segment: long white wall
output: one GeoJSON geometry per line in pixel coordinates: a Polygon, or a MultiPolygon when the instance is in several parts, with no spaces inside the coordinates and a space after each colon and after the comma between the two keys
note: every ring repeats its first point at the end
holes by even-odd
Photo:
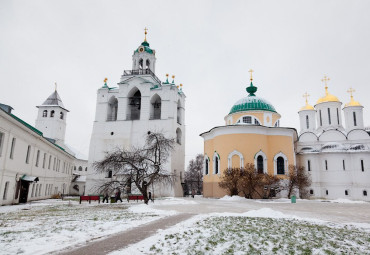
{"type": "Polygon", "coordinates": [[[0,109],[0,131],[1,135],[0,158],[0,205],[18,203],[20,195],[16,196],[17,183],[23,175],[38,177],[40,181],[30,183],[27,201],[49,198],[54,194],[59,193],[63,193],[68,194],[74,164],[73,163],[75,158],[47,140],[26,126],[0,109]],[[13,138],[15,142],[13,150],[12,157],[10,157],[13,138]],[[28,160],[26,160],[28,148],[30,148],[28,160]]]}

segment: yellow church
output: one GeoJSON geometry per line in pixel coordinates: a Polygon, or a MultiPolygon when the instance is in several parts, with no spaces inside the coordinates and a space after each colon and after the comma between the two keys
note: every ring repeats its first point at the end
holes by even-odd
{"type": "Polygon", "coordinates": [[[225,118],[225,125],[215,127],[199,135],[204,139],[204,154],[205,158],[204,166],[203,191],[204,197],[222,197],[227,195],[227,191],[219,187],[220,178],[224,170],[231,167],[243,167],[248,163],[252,163],[256,166],[256,170],[261,173],[266,173],[283,177],[287,174],[289,164],[295,164],[295,143],[297,140],[297,132],[294,128],[280,127],[279,121],[281,116],[275,109],[273,105],[263,98],[256,95],[257,87],[253,85],[252,70],[250,70],[250,85],[246,89],[248,95],[235,103],[231,108],[230,112],[225,118]]]}

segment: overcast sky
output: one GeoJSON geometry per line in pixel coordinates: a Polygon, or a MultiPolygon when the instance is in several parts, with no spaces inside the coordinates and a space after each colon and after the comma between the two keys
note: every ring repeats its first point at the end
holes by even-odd
{"type": "Polygon", "coordinates": [[[269,100],[281,115],[281,126],[293,127],[299,130],[299,121],[297,112],[304,104],[303,94],[307,91],[311,96],[308,100],[313,106],[318,98],[324,95],[324,86],[321,81],[324,74],[330,77],[329,92],[338,97],[345,105],[350,99],[347,90],[352,86],[356,91],[354,96],[364,107],[364,125],[370,125],[370,85],[370,1],[297,1],[204,1],[122,1],[50,1],[16,1],[0,0],[0,102],[11,105],[16,115],[34,126],[37,113],[36,105],[40,105],[54,91],[54,82],[58,82],[58,92],[68,110],[66,142],[87,155],[95,111],[97,89],[103,85],[103,78],[108,77],[108,86],[116,86],[124,70],[131,69],[133,52],[143,40],[144,27],[148,27],[148,41],[152,49],[156,50],[156,74],[163,82],[166,73],[176,75],[175,83],[183,83],[186,96],[186,163],[198,153],[203,153],[203,140],[199,135],[215,126],[224,125],[224,119],[235,102],[246,95],[245,89],[249,81],[249,68],[254,69],[254,83],[258,88],[257,95],[269,100]]]}

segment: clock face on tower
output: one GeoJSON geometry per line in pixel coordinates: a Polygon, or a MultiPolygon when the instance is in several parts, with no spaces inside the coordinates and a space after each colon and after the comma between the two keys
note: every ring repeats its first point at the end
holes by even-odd
{"type": "Polygon", "coordinates": [[[138,49],[139,52],[144,52],[144,47],[143,46],[139,47],[139,51],[138,49]]]}

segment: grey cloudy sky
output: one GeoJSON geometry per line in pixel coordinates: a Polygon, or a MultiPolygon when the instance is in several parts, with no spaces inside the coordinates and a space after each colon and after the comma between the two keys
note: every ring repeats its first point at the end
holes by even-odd
{"type": "Polygon", "coordinates": [[[254,83],[258,88],[258,95],[270,101],[282,116],[281,125],[299,129],[298,109],[304,105],[303,93],[307,91],[311,96],[309,100],[312,105],[325,93],[321,80],[324,74],[330,77],[329,92],[335,95],[344,103],[349,102],[348,87],[356,88],[355,98],[365,107],[364,112],[365,125],[370,125],[369,107],[370,51],[370,1],[297,1],[198,1],[93,1],[49,1],[16,1],[1,0],[0,5],[0,102],[13,106],[15,115],[34,125],[37,112],[35,106],[41,104],[54,90],[54,81],[58,82],[58,90],[65,105],[69,110],[66,140],[71,145],[87,155],[95,111],[96,91],[103,83],[103,79],[107,76],[109,86],[115,86],[123,71],[131,68],[131,55],[143,40],[143,28],[149,27],[148,40],[157,55],[156,75],[164,81],[166,73],[176,74],[176,83],[183,83],[186,96],[186,161],[203,151],[203,142],[199,134],[215,126],[224,125],[224,118],[237,100],[247,95],[245,89],[249,81],[248,69],[254,69],[254,83]]]}

